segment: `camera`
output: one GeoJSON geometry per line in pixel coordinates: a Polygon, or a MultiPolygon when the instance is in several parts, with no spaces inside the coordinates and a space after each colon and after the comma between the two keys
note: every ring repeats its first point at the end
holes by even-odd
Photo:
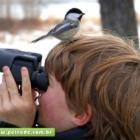
{"type": "Polygon", "coordinates": [[[2,73],[2,67],[4,66],[8,66],[10,69],[15,80],[17,84],[17,85],[21,85],[22,82],[21,77],[21,73],[20,71],[23,66],[27,68],[28,69],[31,82],[31,87],[39,90],[46,91],[49,83],[48,84],[48,79],[47,74],[44,69],[41,65],[42,55],[38,53],[28,52],[22,51],[15,49],[8,49],[1,48],[0,51],[0,70],[2,73]]]}

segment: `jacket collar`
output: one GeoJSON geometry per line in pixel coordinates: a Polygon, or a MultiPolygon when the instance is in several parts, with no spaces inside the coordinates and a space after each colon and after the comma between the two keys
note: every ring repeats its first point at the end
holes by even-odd
{"type": "Polygon", "coordinates": [[[80,127],[71,129],[63,132],[56,133],[56,135],[54,139],[57,140],[87,140],[88,139],[86,135],[88,133],[88,129],[85,125],[84,127],[80,127]]]}

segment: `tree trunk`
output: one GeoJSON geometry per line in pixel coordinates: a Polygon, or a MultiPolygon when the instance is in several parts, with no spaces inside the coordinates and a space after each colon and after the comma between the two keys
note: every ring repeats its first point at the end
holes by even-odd
{"type": "Polygon", "coordinates": [[[7,19],[11,19],[11,13],[10,15],[11,11],[11,1],[7,0],[5,1],[6,3],[6,9],[7,19]]]}
{"type": "Polygon", "coordinates": [[[101,9],[100,7],[102,24],[103,30],[108,30],[119,35],[120,36],[126,37],[130,38],[134,40],[136,44],[136,47],[138,47],[138,37],[137,26],[136,17],[134,9],[134,5],[133,0],[99,0],[101,9]]]}

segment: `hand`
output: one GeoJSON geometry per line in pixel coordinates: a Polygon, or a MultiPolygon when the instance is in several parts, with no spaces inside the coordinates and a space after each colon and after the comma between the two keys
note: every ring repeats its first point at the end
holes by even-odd
{"type": "Polygon", "coordinates": [[[6,65],[3,69],[3,78],[2,82],[0,86],[0,121],[4,121],[10,123],[11,123],[20,127],[31,127],[33,124],[36,111],[36,107],[34,101],[32,93],[31,85],[27,68],[23,67],[21,70],[22,84],[22,95],[20,95],[20,94],[15,81],[10,70],[6,65]]]}

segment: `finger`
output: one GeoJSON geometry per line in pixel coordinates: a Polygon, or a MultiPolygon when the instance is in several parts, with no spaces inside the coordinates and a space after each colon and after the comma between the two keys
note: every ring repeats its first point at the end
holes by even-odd
{"type": "Polygon", "coordinates": [[[4,77],[7,89],[7,90],[9,94],[11,99],[18,95],[19,95],[16,83],[12,74],[8,66],[4,66],[3,69],[4,77]]]}
{"type": "Polygon", "coordinates": [[[31,84],[29,75],[28,71],[26,67],[22,67],[21,69],[22,83],[22,93],[23,99],[24,97],[27,101],[28,99],[31,100],[33,99],[32,95],[31,84]]]}
{"type": "Polygon", "coordinates": [[[7,101],[11,99],[10,98],[6,85],[6,83],[3,75],[2,77],[2,82],[0,86],[0,93],[1,103],[5,102],[9,102],[7,101]]]}
{"type": "Polygon", "coordinates": [[[10,97],[8,93],[7,86],[6,88],[6,83],[3,75],[2,78],[2,86],[3,90],[2,88],[3,94],[2,93],[3,97],[7,98],[11,98],[10,97]]]}

